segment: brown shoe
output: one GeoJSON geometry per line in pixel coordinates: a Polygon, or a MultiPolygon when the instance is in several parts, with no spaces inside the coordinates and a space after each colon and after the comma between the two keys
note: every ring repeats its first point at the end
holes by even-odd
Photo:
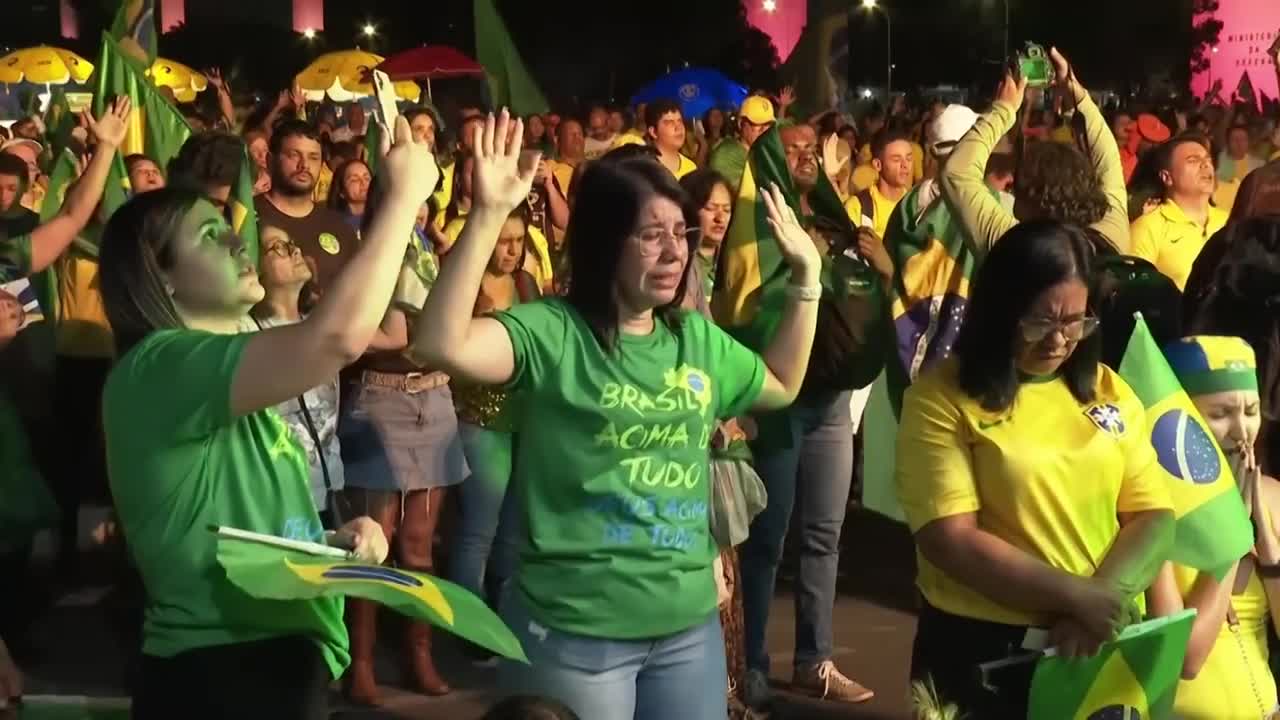
{"type": "Polygon", "coordinates": [[[793,672],[792,689],[797,693],[837,702],[858,703],[867,701],[874,697],[874,692],[842,674],[830,659],[806,668],[798,668],[793,672]]]}
{"type": "Polygon", "coordinates": [[[373,601],[351,598],[347,598],[345,608],[345,617],[349,631],[352,661],[343,678],[343,689],[346,699],[353,704],[374,707],[380,705],[380,697],[374,670],[374,650],[376,643],[377,606],[373,601]]]}
{"type": "Polygon", "coordinates": [[[451,693],[451,688],[439,674],[434,664],[431,652],[431,626],[425,623],[409,622],[407,630],[407,636],[410,674],[417,690],[429,696],[442,696],[451,693]]]}

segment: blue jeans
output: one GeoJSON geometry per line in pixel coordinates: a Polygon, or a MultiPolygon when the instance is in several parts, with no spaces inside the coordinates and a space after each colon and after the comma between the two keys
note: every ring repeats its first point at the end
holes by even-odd
{"type": "Polygon", "coordinates": [[[724,720],[727,716],[727,673],[723,638],[718,613],[713,613],[701,624],[673,635],[643,640],[611,640],[575,635],[544,627],[531,618],[519,588],[513,588],[504,598],[502,616],[523,646],[531,664],[527,665],[504,660],[500,665],[499,682],[504,695],[526,694],[550,697],[564,703],[585,720],[724,720]]]}
{"type": "Polygon", "coordinates": [[[459,422],[459,431],[467,461],[472,473],[459,487],[461,518],[454,538],[450,566],[453,581],[496,606],[498,598],[502,597],[506,584],[514,575],[517,562],[516,529],[518,522],[518,509],[514,492],[507,492],[512,471],[513,453],[513,435],[459,422]],[[486,587],[486,573],[490,583],[486,587]]]}
{"type": "Polygon", "coordinates": [[[785,412],[791,443],[758,444],[753,449],[756,469],[768,491],[768,505],[752,522],[749,536],[740,549],[744,610],[746,660],[749,669],[769,672],[769,658],[765,643],[767,623],[779,564],[793,509],[798,505],[800,563],[795,598],[795,667],[805,667],[829,659],[832,652],[832,617],[836,588],[840,537],[851,486],[853,467],[853,434],[849,403],[850,390],[799,401],[785,412]]]}

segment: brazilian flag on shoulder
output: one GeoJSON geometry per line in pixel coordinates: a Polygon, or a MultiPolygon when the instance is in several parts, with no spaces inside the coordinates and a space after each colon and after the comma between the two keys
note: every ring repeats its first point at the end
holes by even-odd
{"type": "Polygon", "coordinates": [[[782,315],[790,272],[766,219],[766,209],[758,194],[768,187],[776,184],[805,227],[815,229],[826,241],[821,278],[823,293],[814,362],[837,373],[826,384],[834,389],[862,388],[871,383],[883,368],[884,348],[889,341],[885,291],[876,272],[858,256],[856,228],[825,173],[819,168],[817,183],[807,194],[809,213],[802,212],[801,194],[791,176],[779,129],[774,126],[752,144],[720,260],[711,306],[715,320],[739,341],[758,352],[764,350],[772,339],[782,315]],[[842,339],[825,332],[822,315],[838,314],[843,322],[842,339]],[[823,348],[841,357],[819,358],[823,348]]]}
{"type": "Polygon", "coordinates": [[[1172,562],[1203,571],[1221,573],[1250,550],[1254,539],[1252,525],[1230,468],[1217,442],[1156,344],[1144,320],[1139,315],[1118,372],[1141,400],[1146,410],[1147,426],[1159,465],[1165,472],[1173,501],[1176,523],[1175,541],[1169,558],[1172,562]]]}
{"type": "Polygon", "coordinates": [[[1045,656],[1038,661],[1032,681],[1028,718],[1034,720],[1149,720],[1170,717],[1196,610],[1192,609],[1177,614],[1130,626],[1120,633],[1116,640],[1105,645],[1095,657],[1081,660],[1068,660],[1055,656],[1045,656]]]}

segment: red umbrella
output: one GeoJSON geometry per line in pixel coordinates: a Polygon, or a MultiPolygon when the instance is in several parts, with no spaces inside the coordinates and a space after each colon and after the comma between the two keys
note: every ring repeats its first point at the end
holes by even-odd
{"type": "Polygon", "coordinates": [[[442,78],[484,76],[484,68],[478,63],[452,47],[437,45],[425,45],[401,52],[386,59],[375,68],[388,74],[392,80],[426,79],[429,98],[431,93],[431,79],[442,78]]]}

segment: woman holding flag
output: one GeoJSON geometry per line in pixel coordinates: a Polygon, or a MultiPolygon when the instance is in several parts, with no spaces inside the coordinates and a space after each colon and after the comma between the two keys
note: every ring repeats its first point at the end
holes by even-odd
{"type": "Polygon", "coordinates": [[[699,314],[681,310],[687,262],[698,237],[681,206],[686,196],[665,168],[645,157],[592,165],[581,177],[577,205],[566,233],[572,267],[579,268],[567,297],[520,304],[493,317],[473,317],[471,310],[503,224],[532,186],[537,163],[519,161],[523,130],[505,114],[476,125],[472,208],[465,227],[425,305],[413,348],[428,361],[467,381],[504,386],[519,394],[511,416],[518,435],[514,477],[525,527],[516,582],[502,604],[503,617],[521,640],[532,665],[503,664],[502,681],[509,692],[534,692],[562,700],[581,716],[598,720],[649,720],[677,715],[690,720],[724,720],[726,669],[712,565],[715,553],[709,530],[709,441],[716,420],[749,410],[785,408],[800,392],[816,322],[820,256],[777,189],[765,196],[771,225],[791,272],[791,287],[775,338],[762,357],[743,347],[699,314]]]}
{"type": "MultiPolygon", "coordinates": [[[[311,313],[300,322],[253,333],[248,311],[265,295],[252,261],[220,211],[198,193],[174,187],[138,195],[115,212],[106,229],[100,256],[102,297],[121,354],[105,385],[103,409],[112,492],[147,594],[141,678],[133,700],[133,718],[184,718],[196,707],[203,718],[326,718],[328,685],[349,663],[348,640],[338,599],[283,601],[254,599],[233,585],[218,565],[212,524],[305,540],[326,539],[311,494],[307,462],[301,448],[273,407],[329,380],[366,350],[389,303],[418,208],[434,188],[438,170],[425,147],[412,141],[408,124],[400,119],[395,128],[396,143],[382,166],[392,190],[359,249],[311,313]]],[[[331,541],[353,549],[364,560],[381,563],[388,551],[381,528],[367,517],[346,523],[331,541]]]]}
{"type": "Polygon", "coordinates": [[[1134,616],[1131,600],[1152,581],[1174,538],[1170,496],[1148,437],[1143,403],[1117,374],[1099,362],[1100,344],[1087,285],[1093,258],[1091,231],[1052,220],[1019,223],[994,245],[977,276],[953,357],[929,370],[905,393],[896,459],[898,494],[921,558],[916,583],[924,597],[913,651],[912,674],[917,680],[932,677],[941,698],[978,717],[1026,717],[1032,664],[980,683],[976,666],[1018,654],[1033,627],[1049,629],[1049,640],[1065,656],[1091,655],[1134,616]]]}
{"type": "Polygon", "coordinates": [[[1184,720],[1251,720],[1270,717],[1277,711],[1277,686],[1269,668],[1268,635],[1269,595],[1280,588],[1270,587],[1262,574],[1272,575],[1280,560],[1280,542],[1275,523],[1280,517],[1280,483],[1260,472],[1254,447],[1262,421],[1254,350],[1244,340],[1234,337],[1198,336],[1185,338],[1164,348],[1166,358],[1227,458],[1252,517],[1256,541],[1252,550],[1226,569],[1225,574],[1201,571],[1167,562],[1147,594],[1150,613],[1156,616],[1171,615],[1190,607],[1197,609],[1175,699],[1175,714],[1184,720]]]}

